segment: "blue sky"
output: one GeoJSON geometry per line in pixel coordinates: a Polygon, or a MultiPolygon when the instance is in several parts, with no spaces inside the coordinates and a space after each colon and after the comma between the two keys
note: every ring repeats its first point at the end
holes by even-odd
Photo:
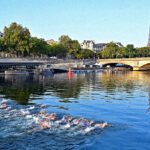
{"type": "Polygon", "coordinates": [[[57,40],[62,34],[69,35],[72,39],[76,39],[80,41],[84,40],[94,40],[97,42],[110,42],[108,41],[122,42],[124,45],[132,43],[136,46],[144,46],[147,44],[149,27],[150,23],[150,0],[0,0],[0,30],[3,30],[4,26],[8,26],[11,22],[16,22],[28,28],[33,36],[37,36],[41,38],[48,39],[53,39],[57,40]]]}

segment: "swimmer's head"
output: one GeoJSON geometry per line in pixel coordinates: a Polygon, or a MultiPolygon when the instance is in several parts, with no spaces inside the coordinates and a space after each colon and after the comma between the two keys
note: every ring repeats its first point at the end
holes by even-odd
{"type": "Polygon", "coordinates": [[[95,124],[95,127],[104,128],[110,125],[106,122],[103,123],[99,123],[95,124]]]}
{"type": "Polygon", "coordinates": [[[46,113],[42,110],[38,113],[40,114],[44,114],[46,113]]]}
{"type": "Polygon", "coordinates": [[[47,105],[43,104],[39,107],[42,108],[46,108],[46,106],[47,105]]]}
{"type": "Polygon", "coordinates": [[[94,121],[91,120],[89,124],[92,125],[94,125],[94,121]]]}
{"type": "Polygon", "coordinates": [[[106,122],[103,123],[103,128],[108,126],[110,125],[106,122]]]}
{"type": "Polygon", "coordinates": [[[49,119],[52,120],[56,120],[56,116],[57,118],[56,113],[53,113],[49,115],[49,119]]]}

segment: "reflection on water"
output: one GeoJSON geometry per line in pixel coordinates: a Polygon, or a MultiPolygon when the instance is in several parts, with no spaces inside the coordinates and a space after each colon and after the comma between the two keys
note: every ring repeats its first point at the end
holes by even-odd
{"type": "MultiPolygon", "coordinates": [[[[68,98],[77,98],[80,96],[80,92],[98,91],[102,91],[111,94],[118,92],[123,90],[123,92],[132,93],[138,89],[136,88],[141,88],[148,89],[149,96],[150,98],[150,83],[149,76],[150,74],[146,72],[129,72],[127,73],[118,73],[114,74],[108,73],[101,73],[96,75],[94,74],[88,74],[74,75],[72,79],[68,79],[68,78],[67,74],[60,74],[53,76],[48,77],[40,76],[30,76],[14,75],[16,76],[7,75],[3,76],[2,74],[0,77],[0,91],[1,95],[4,95],[4,97],[12,99],[17,101],[18,103],[23,104],[27,104],[30,99],[38,99],[40,95],[54,95],[62,99],[59,101],[64,103],[71,102],[68,98]],[[138,87],[140,85],[143,87],[138,87]]],[[[109,94],[104,96],[109,97],[109,94]]],[[[75,100],[73,100],[73,102],[78,102],[75,100]]]]}
{"type": "MultiPolygon", "coordinates": [[[[33,135],[25,134],[17,139],[15,144],[19,146],[15,149],[19,149],[20,143],[30,143],[29,146],[23,145],[28,149],[33,149],[36,143],[37,145],[36,149],[43,149],[44,147],[48,149],[57,149],[61,147],[64,149],[99,149],[100,146],[103,149],[135,149],[142,150],[149,149],[150,130],[150,113],[149,115],[150,107],[150,72],[129,72],[123,73],[114,73],[82,74],[74,75],[70,78],[65,74],[58,74],[50,77],[38,76],[9,76],[0,75],[0,99],[4,98],[13,100],[20,105],[41,104],[45,104],[49,106],[47,110],[49,112],[54,112],[62,114],[68,114],[77,117],[84,117],[96,121],[107,121],[112,124],[112,127],[100,134],[84,136],[80,137],[76,136],[69,137],[66,132],[60,136],[59,134],[53,133],[36,133],[33,135]],[[66,140],[62,137],[66,135],[66,140]]],[[[5,143],[9,148],[9,144],[15,141],[14,137],[10,136],[0,141],[4,142],[9,141],[10,143],[5,143]]],[[[1,125],[6,123],[2,120],[0,120],[1,125]]],[[[14,134],[18,134],[16,130],[14,134]]]]}
{"type": "Polygon", "coordinates": [[[56,75],[51,77],[37,76],[21,76],[23,75],[17,76],[12,76],[8,75],[2,76],[0,78],[0,91],[2,95],[5,95],[5,97],[15,100],[19,103],[24,104],[26,104],[30,98],[30,96],[34,97],[34,96],[46,94],[51,95],[55,94],[55,95],[60,97],[61,98],[77,98],[80,92],[80,87],[82,86],[83,82],[83,77],[77,79],[77,78],[72,79],[71,81],[67,78],[66,74],[62,75],[56,75]]]}

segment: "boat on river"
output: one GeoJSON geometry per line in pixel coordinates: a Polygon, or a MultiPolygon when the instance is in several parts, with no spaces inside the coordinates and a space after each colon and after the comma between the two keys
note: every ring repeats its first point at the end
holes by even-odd
{"type": "Polygon", "coordinates": [[[47,76],[50,76],[54,74],[54,69],[52,69],[50,65],[41,65],[43,66],[39,66],[34,72],[34,74],[39,74],[47,76]]]}
{"type": "Polygon", "coordinates": [[[53,69],[49,68],[44,68],[40,73],[41,75],[50,76],[48,75],[53,75],[54,73],[53,69]]]}
{"type": "Polygon", "coordinates": [[[82,74],[91,73],[97,73],[102,72],[102,69],[73,69],[72,72],[76,74],[81,74],[84,73],[82,74]]]}

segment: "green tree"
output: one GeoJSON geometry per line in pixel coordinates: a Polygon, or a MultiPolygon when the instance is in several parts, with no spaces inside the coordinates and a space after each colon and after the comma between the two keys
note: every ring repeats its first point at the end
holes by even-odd
{"type": "Polygon", "coordinates": [[[126,58],[127,56],[127,48],[123,46],[118,48],[117,58],[126,58]]]}
{"type": "Polygon", "coordinates": [[[138,48],[136,49],[137,55],[137,57],[150,57],[150,47],[140,47],[142,48],[138,48]]]}
{"type": "Polygon", "coordinates": [[[76,56],[76,55],[81,48],[79,42],[77,40],[73,40],[69,42],[69,49],[68,50],[69,54],[74,55],[72,56],[76,56]]]}
{"type": "Polygon", "coordinates": [[[1,51],[5,50],[3,49],[4,47],[3,39],[1,37],[0,39],[0,51],[1,51]]]}
{"type": "Polygon", "coordinates": [[[63,35],[59,38],[59,42],[68,52],[68,54],[73,55],[71,56],[76,57],[76,55],[81,48],[79,42],[76,40],[72,40],[69,36],[65,35],[63,35]]]}
{"type": "Polygon", "coordinates": [[[72,41],[72,39],[67,35],[62,35],[59,39],[59,43],[62,45],[67,49],[71,48],[70,47],[70,41],[72,41]]]}
{"type": "Polygon", "coordinates": [[[93,58],[95,57],[95,53],[92,51],[88,49],[82,49],[76,54],[76,58],[80,59],[84,59],[93,58]]]}
{"type": "Polygon", "coordinates": [[[44,39],[40,39],[36,37],[32,37],[30,40],[30,53],[32,53],[35,57],[36,55],[40,56],[41,54],[45,54],[45,56],[48,52],[48,45],[44,39]]]}
{"type": "Polygon", "coordinates": [[[59,58],[63,58],[66,57],[67,53],[68,52],[66,48],[60,44],[54,44],[49,47],[48,55],[51,56],[55,56],[59,58]]]}
{"type": "Polygon", "coordinates": [[[119,53],[119,49],[118,44],[117,46],[114,42],[110,42],[110,44],[109,42],[101,53],[101,57],[104,58],[117,58],[119,56],[118,51],[119,53]]]}
{"type": "Polygon", "coordinates": [[[129,58],[132,58],[136,56],[136,49],[135,49],[133,44],[129,44],[126,46],[127,52],[127,54],[129,58]]]}
{"type": "Polygon", "coordinates": [[[30,49],[29,47],[30,37],[31,39],[30,33],[28,29],[23,27],[22,26],[17,24],[18,23],[12,23],[9,27],[5,27],[4,30],[4,35],[3,37],[5,46],[6,46],[8,52],[12,52],[16,51],[19,54],[23,55],[24,53],[28,53],[30,49]]]}

